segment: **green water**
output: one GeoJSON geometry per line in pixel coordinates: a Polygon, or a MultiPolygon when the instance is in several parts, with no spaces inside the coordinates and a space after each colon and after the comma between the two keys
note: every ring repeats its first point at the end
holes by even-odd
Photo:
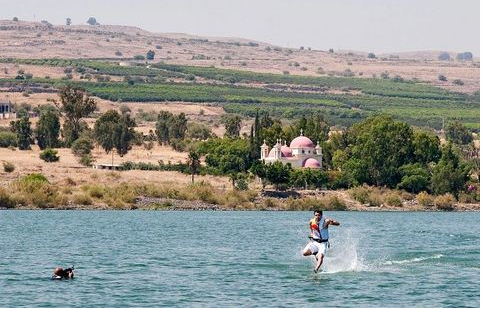
{"type": "Polygon", "coordinates": [[[341,227],[331,227],[331,247],[321,274],[313,274],[314,259],[300,254],[306,243],[311,212],[188,212],[114,211],[10,211],[0,211],[0,307],[480,307],[480,213],[328,212],[324,214],[341,222],[341,227]],[[50,280],[52,269],[58,265],[66,267],[75,264],[76,279],[69,281],[50,280]]]}

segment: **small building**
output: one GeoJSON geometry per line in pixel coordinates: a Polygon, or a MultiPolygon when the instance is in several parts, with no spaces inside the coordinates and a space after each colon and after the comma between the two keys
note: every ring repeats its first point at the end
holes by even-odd
{"type": "Polygon", "coordinates": [[[5,119],[16,118],[16,112],[11,102],[0,102],[0,119],[5,119]]]}
{"type": "Polygon", "coordinates": [[[279,161],[285,164],[290,163],[295,168],[311,168],[322,169],[322,150],[318,142],[316,147],[310,139],[304,136],[301,131],[301,135],[292,140],[289,147],[285,142],[282,146],[281,140],[277,140],[277,143],[271,148],[264,142],[261,148],[261,160],[266,164],[272,163],[279,161]]]}

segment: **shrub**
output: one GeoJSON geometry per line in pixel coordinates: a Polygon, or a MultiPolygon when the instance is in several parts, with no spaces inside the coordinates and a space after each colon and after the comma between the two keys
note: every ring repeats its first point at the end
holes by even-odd
{"type": "Polygon", "coordinates": [[[262,201],[263,209],[272,209],[277,208],[279,207],[278,202],[276,199],[270,198],[267,198],[262,201]]]}
{"type": "Polygon", "coordinates": [[[367,186],[361,186],[350,189],[348,192],[351,197],[362,204],[366,204],[369,200],[369,190],[367,186]]]}
{"type": "Polygon", "coordinates": [[[203,181],[199,181],[201,182],[196,182],[193,184],[189,186],[192,195],[190,199],[195,200],[200,200],[209,203],[216,204],[220,204],[220,201],[218,199],[217,194],[215,194],[214,189],[211,184],[208,183],[203,181]]]}
{"type": "Polygon", "coordinates": [[[297,198],[297,199],[290,197],[285,202],[285,208],[288,210],[307,210],[320,209],[324,209],[324,203],[322,199],[313,198],[309,197],[297,198]]]}
{"type": "Polygon", "coordinates": [[[383,71],[380,75],[380,77],[384,79],[388,79],[389,78],[389,74],[386,70],[384,73],[383,71]]]}
{"type": "Polygon", "coordinates": [[[84,166],[89,167],[91,166],[94,161],[92,155],[88,154],[86,155],[82,155],[79,159],[79,163],[84,166]]]}
{"type": "Polygon", "coordinates": [[[235,180],[235,188],[238,190],[243,191],[248,190],[248,183],[245,177],[240,177],[235,180]]]}
{"type": "Polygon", "coordinates": [[[8,192],[4,188],[0,187],[0,207],[2,207],[11,208],[15,206],[15,204],[13,200],[11,198],[8,192]]]}
{"type": "Polygon", "coordinates": [[[373,53],[372,52],[368,53],[368,54],[367,58],[371,59],[375,59],[376,57],[377,56],[373,53]]]}
{"type": "Polygon", "coordinates": [[[5,148],[11,147],[9,146],[16,147],[17,145],[17,134],[16,134],[12,132],[2,132],[4,131],[0,132],[0,147],[5,148]]]}
{"type": "Polygon", "coordinates": [[[447,81],[447,80],[446,76],[445,76],[441,74],[438,76],[438,80],[445,82],[447,81]]]}
{"type": "Polygon", "coordinates": [[[9,173],[13,172],[15,169],[15,168],[14,164],[6,161],[4,161],[3,164],[4,172],[9,173]]]}
{"type": "Polygon", "coordinates": [[[384,198],[385,205],[386,204],[390,206],[395,206],[399,207],[403,206],[403,204],[401,200],[397,194],[393,193],[389,194],[384,198]]]}
{"type": "Polygon", "coordinates": [[[88,188],[88,192],[91,197],[100,199],[101,198],[104,196],[104,188],[98,185],[92,185],[88,188]]]}
{"type": "Polygon", "coordinates": [[[16,192],[15,196],[12,196],[16,201],[17,204],[27,204],[43,208],[52,206],[56,205],[58,193],[56,188],[51,185],[45,177],[41,174],[34,173],[25,176],[16,181],[12,185],[12,189],[16,192]]]}
{"type": "Polygon", "coordinates": [[[446,194],[438,196],[434,199],[434,203],[438,210],[450,211],[454,210],[454,205],[455,201],[454,197],[450,193],[446,193],[446,194]]]}
{"type": "Polygon", "coordinates": [[[94,144],[92,139],[88,137],[84,136],[75,141],[72,145],[71,148],[72,151],[75,156],[80,157],[91,154],[91,150],[94,148],[94,144]]]}
{"type": "Polygon", "coordinates": [[[399,75],[397,75],[391,79],[393,82],[404,82],[404,79],[399,75]]]}
{"type": "Polygon", "coordinates": [[[135,55],[134,58],[134,60],[145,60],[145,56],[143,55],[135,55]]]}
{"type": "Polygon", "coordinates": [[[464,82],[460,79],[455,79],[453,82],[453,84],[462,86],[463,84],[464,86],[464,82]]]}
{"type": "Polygon", "coordinates": [[[40,153],[39,157],[46,162],[54,162],[59,161],[59,158],[61,157],[57,156],[57,152],[58,153],[56,150],[49,148],[47,149],[46,149],[40,153]]]}
{"type": "Polygon", "coordinates": [[[337,196],[332,196],[327,199],[329,200],[324,203],[325,206],[327,206],[323,208],[326,210],[346,210],[347,208],[347,207],[344,201],[340,200],[337,196]]]}
{"type": "Polygon", "coordinates": [[[73,201],[75,204],[84,205],[92,205],[92,200],[90,196],[84,193],[81,193],[74,196],[73,201]]]}
{"type": "Polygon", "coordinates": [[[115,55],[119,57],[123,56],[122,52],[118,51],[117,52],[116,50],[115,55]]]}

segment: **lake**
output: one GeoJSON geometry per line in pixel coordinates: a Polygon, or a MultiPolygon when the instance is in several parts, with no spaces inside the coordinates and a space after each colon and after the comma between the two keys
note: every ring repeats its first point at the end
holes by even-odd
{"type": "Polygon", "coordinates": [[[342,225],[330,228],[331,248],[324,262],[322,273],[313,273],[314,257],[302,257],[301,252],[308,240],[308,223],[312,212],[285,212],[241,211],[234,212],[158,211],[44,211],[2,210],[0,214],[0,307],[480,307],[480,212],[325,212],[324,216],[338,220],[342,225]],[[50,280],[54,266],[69,267],[75,263],[75,280],[50,280]]]}

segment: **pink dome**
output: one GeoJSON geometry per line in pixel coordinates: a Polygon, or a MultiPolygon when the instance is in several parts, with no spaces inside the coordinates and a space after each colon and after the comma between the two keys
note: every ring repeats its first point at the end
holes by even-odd
{"type": "MultiPolygon", "coordinates": [[[[286,146],[282,146],[281,149],[281,157],[292,157],[291,149],[290,148],[286,146]]],[[[275,148],[272,148],[269,153],[268,156],[269,157],[275,157],[275,148]]]]}
{"type": "Polygon", "coordinates": [[[304,136],[297,136],[290,144],[290,148],[300,148],[298,147],[305,148],[313,148],[314,146],[313,142],[308,138],[304,136]]]}
{"type": "Polygon", "coordinates": [[[305,168],[321,168],[321,166],[319,162],[315,159],[313,158],[309,158],[304,161],[303,166],[305,168]]]}
{"type": "Polygon", "coordinates": [[[288,146],[284,145],[281,147],[282,157],[292,157],[292,151],[288,146]]]}

